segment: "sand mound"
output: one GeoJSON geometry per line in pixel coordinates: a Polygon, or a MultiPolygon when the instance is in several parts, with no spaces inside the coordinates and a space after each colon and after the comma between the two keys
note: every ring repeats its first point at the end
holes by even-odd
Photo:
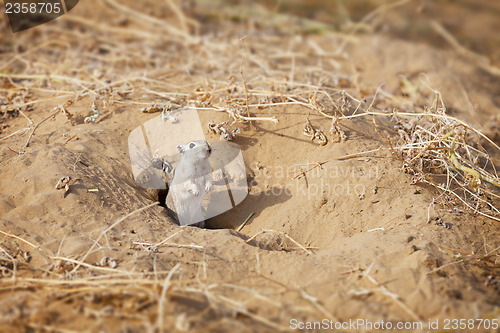
{"type": "MultiPolygon", "coordinates": [[[[446,104],[448,115],[464,121],[495,139],[497,104],[492,98],[499,78],[462,54],[374,33],[364,36],[329,33],[322,35],[290,35],[277,28],[256,25],[244,43],[235,36],[246,30],[232,21],[207,21],[201,26],[218,31],[232,30],[218,35],[181,33],[182,29],[158,36],[154,29],[174,28],[154,21],[155,14],[175,15],[161,5],[148,21],[132,15],[111,0],[104,5],[90,1],[75,8],[73,16],[16,36],[15,42],[43,45],[38,53],[5,45],[12,60],[2,59],[8,71],[1,74],[2,96],[11,109],[1,114],[0,157],[0,242],[2,282],[0,308],[2,331],[85,331],[98,332],[189,331],[246,332],[287,331],[295,328],[291,323],[329,320],[338,323],[361,319],[373,322],[422,322],[411,331],[425,331],[430,321],[440,320],[441,329],[446,318],[498,319],[499,285],[496,269],[498,257],[498,218],[499,192],[496,186],[484,181],[476,191],[485,191],[490,206],[475,201],[476,214],[428,183],[412,183],[415,177],[404,172],[403,163],[392,153],[387,140],[402,147],[401,125],[422,123],[390,112],[415,113],[436,102],[436,88],[446,104]],[[249,187],[248,197],[239,206],[207,221],[207,229],[178,226],[163,207],[155,204],[159,193],[137,187],[132,176],[127,141],[129,132],[160,113],[140,112],[153,104],[196,105],[208,141],[218,141],[220,135],[208,132],[207,123],[235,122],[240,129],[233,142],[240,146],[245,161],[249,187]],[[93,5],[103,9],[101,19],[113,11],[113,24],[94,25],[93,5]],[[328,138],[326,145],[303,134],[307,124],[328,138]],[[33,110],[14,108],[13,96],[20,96],[33,110]],[[61,177],[71,177],[68,191],[54,188],[61,177]],[[94,124],[84,119],[92,114],[92,101],[101,111],[94,124]],[[63,30],[69,48],[51,38],[63,30]],[[369,110],[390,116],[368,115],[369,110]],[[27,88],[31,94],[15,95],[27,88]]],[[[476,147],[491,153],[485,170],[494,174],[500,155],[493,142],[483,141],[476,147]]],[[[211,13],[209,7],[184,9],[211,13]]]]}

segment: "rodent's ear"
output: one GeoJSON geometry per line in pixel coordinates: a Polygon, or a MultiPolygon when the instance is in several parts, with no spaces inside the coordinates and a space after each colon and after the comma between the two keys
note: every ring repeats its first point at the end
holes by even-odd
{"type": "Polygon", "coordinates": [[[179,145],[178,144],[177,149],[179,152],[179,153],[183,153],[185,150],[185,149],[184,145],[179,145]]]}

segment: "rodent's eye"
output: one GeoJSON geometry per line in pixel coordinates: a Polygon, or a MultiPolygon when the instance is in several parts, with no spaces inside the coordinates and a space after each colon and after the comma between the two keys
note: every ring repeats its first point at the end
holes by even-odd
{"type": "Polygon", "coordinates": [[[191,149],[195,147],[196,145],[196,144],[192,142],[189,144],[189,148],[191,149]]]}

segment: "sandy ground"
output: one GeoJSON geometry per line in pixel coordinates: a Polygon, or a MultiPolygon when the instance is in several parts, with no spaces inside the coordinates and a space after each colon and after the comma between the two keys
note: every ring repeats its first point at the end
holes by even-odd
{"type": "MultiPolygon", "coordinates": [[[[0,139],[0,269],[0,322],[3,332],[268,332],[293,330],[292,321],[311,322],[326,319],[334,323],[362,319],[373,322],[423,322],[423,327],[404,331],[435,331],[428,323],[438,321],[441,331],[448,318],[499,320],[499,216],[491,212],[493,219],[471,212],[458,203],[451,208],[438,203],[440,192],[431,186],[412,182],[412,176],[402,171],[402,162],[391,154],[385,135],[397,142],[396,120],[392,117],[363,116],[340,121],[346,139],[339,143],[329,131],[336,107],[351,115],[368,110],[412,112],[418,107],[433,105],[439,89],[450,115],[462,120],[493,139],[483,145],[498,168],[500,164],[499,137],[499,77],[494,71],[499,48],[495,36],[479,48],[458,29],[452,30],[476,53],[472,56],[449,46],[417,12],[422,9],[410,3],[369,20],[354,33],[351,28],[306,33],[312,21],[253,19],[251,13],[238,19],[233,12],[216,18],[217,6],[200,3],[183,6],[181,15],[167,5],[87,1],[59,20],[13,36],[3,22],[2,27],[0,78],[2,111],[0,139]],[[153,103],[198,104],[201,123],[230,121],[229,106],[245,110],[248,97],[250,116],[267,119],[236,124],[242,132],[232,141],[240,146],[246,165],[249,194],[239,206],[207,221],[207,229],[178,226],[156,202],[158,194],[137,187],[132,176],[127,141],[130,131],[160,114],[139,111],[153,103]],[[302,134],[307,119],[328,136],[324,147],[302,134]],[[399,28],[404,12],[418,28],[408,23],[410,40],[403,40],[399,28]],[[92,113],[90,105],[95,96],[101,114],[94,125],[83,120],[92,113]],[[68,192],[53,188],[64,175],[72,178],[68,192]],[[324,114],[311,107],[312,95],[325,105],[324,114]],[[419,24],[427,28],[428,42],[418,32],[419,24]],[[492,54],[487,64],[475,55],[492,54]],[[235,231],[251,213],[255,213],[239,232],[235,231]],[[402,82],[418,88],[413,95],[402,82]],[[360,108],[347,94],[363,102],[360,108]]],[[[499,7],[486,2],[475,9],[468,24],[497,24],[499,7]]],[[[471,7],[465,3],[427,8],[433,14],[448,9],[459,17],[471,7]]],[[[498,186],[483,184],[492,193],[491,202],[498,207],[498,186]]],[[[207,141],[218,142],[218,135],[206,132],[207,141]]],[[[354,332],[382,331],[359,326],[354,332]]],[[[476,331],[498,331],[482,327],[476,331]]]]}

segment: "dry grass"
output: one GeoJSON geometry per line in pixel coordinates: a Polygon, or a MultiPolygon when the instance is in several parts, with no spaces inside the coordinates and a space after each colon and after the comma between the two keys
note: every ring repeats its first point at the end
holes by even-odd
{"type": "MultiPolygon", "coordinates": [[[[112,106],[118,104],[139,110],[139,106],[170,105],[178,107],[194,104],[202,111],[215,111],[227,114],[227,122],[219,125],[219,134],[236,135],[235,125],[241,126],[241,136],[253,129],[246,124],[257,122],[278,122],[280,113],[289,105],[302,106],[308,135],[326,145],[350,140],[343,128],[343,123],[356,118],[391,118],[398,132],[389,137],[382,134],[374,121],[375,130],[388,142],[386,147],[363,152],[355,152],[340,159],[346,159],[389,149],[401,162],[403,171],[410,174],[414,184],[425,183],[437,189],[435,202],[451,210],[463,210],[499,221],[498,194],[499,178],[490,154],[483,146],[484,142],[499,154],[500,148],[481,132],[448,114],[440,93],[436,91],[434,104],[422,109],[417,107],[409,112],[398,112],[401,100],[380,88],[374,91],[369,103],[359,94],[360,88],[354,80],[334,72],[336,61],[325,62],[325,67],[319,68],[309,58],[324,60],[332,55],[313,42],[305,46],[300,39],[291,39],[288,52],[271,36],[264,36],[259,40],[245,40],[246,49],[250,43],[254,51],[249,53],[238,39],[233,45],[189,32],[199,24],[183,14],[171,0],[167,2],[180,23],[180,27],[136,11],[113,0],[107,0],[96,5],[103,10],[114,9],[137,24],[130,27],[113,27],[105,21],[97,22],[84,17],[69,16],[64,24],[79,29],[62,29],[54,25],[42,30],[38,45],[23,51],[14,50],[1,56],[4,64],[0,69],[0,92],[4,97],[0,115],[3,119],[23,115],[27,122],[26,127],[0,137],[0,142],[16,153],[22,154],[27,150],[36,130],[51,118],[64,114],[72,125],[81,125],[86,117],[93,117],[96,100],[103,114],[112,112],[112,106]],[[306,118],[311,112],[332,119],[329,139],[306,118]],[[155,59],[161,58],[181,62],[174,53],[198,53],[200,57],[189,57],[179,68],[167,69],[155,59]],[[184,72],[190,74],[203,73],[200,85],[164,80],[184,72]],[[76,117],[69,112],[70,106],[80,99],[91,106],[86,114],[76,117]],[[159,40],[151,27],[160,29],[171,37],[168,41],[159,40]],[[48,104],[54,109],[37,122],[33,120],[48,104]],[[394,112],[384,113],[376,106],[380,103],[390,104],[394,112]],[[98,51],[92,43],[96,35],[105,42],[98,51]],[[118,76],[113,72],[126,65],[134,69],[118,76]],[[17,137],[27,137],[20,147],[10,147],[17,137]],[[301,76],[294,71],[299,61],[305,75],[301,76]],[[158,54],[152,56],[149,50],[157,50],[158,54]],[[297,45],[307,51],[297,51],[297,45]],[[77,38],[79,43],[69,42],[77,38]],[[234,73],[228,79],[227,72],[234,73]]],[[[273,330],[287,330],[283,325],[258,314],[246,304],[255,301],[279,312],[282,305],[279,301],[281,294],[298,291],[258,273],[248,277],[248,281],[209,281],[202,272],[194,279],[182,277],[183,264],[176,263],[170,270],[144,273],[99,266],[85,261],[108,231],[128,217],[157,204],[155,203],[124,216],[104,230],[86,252],[78,258],[51,255],[40,245],[4,231],[0,231],[6,237],[23,243],[1,248],[2,290],[39,289],[46,295],[57,295],[52,303],[71,301],[80,305],[86,315],[96,317],[109,315],[110,310],[118,318],[133,318],[150,332],[165,330],[164,313],[169,302],[188,300],[204,304],[203,312],[177,316],[176,328],[189,328],[200,319],[214,315],[222,317],[226,314],[235,321],[241,316],[273,330]],[[23,246],[29,246],[48,262],[44,267],[32,265],[23,246]],[[158,317],[151,319],[141,311],[152,307],[156,309],[158,317]],[[91,306],[87,306],[89,298],[100,298],[91,306]],[[238,291],[227,297],[227,289],[238,291]]],[[[195,244],[180,244],[173,241],[177,233],[160,242],[146,241],[134,244],[146,252],[155,253],[159,248],[168,246],[205,251],[202,246],[195,244]]],[[[336,319],[317,299],[301,290],[307,311],[319,312],[331,319],[336,319]]],[[[365,276],[416,320],[417,315],[388,290],[366,272],[365,276]]],[[[347,43],[355,39],[357,27],[345,34],[338,34],[342,53],[347,43]]],[[[264,230],[260,233],[276,233],[308,254],[312,252],[281,231],[264,230]]],[[[33,325],[35,329],[52,330],[46,326],[33,325]]],[[[391,8],[384,5],[373,15],[391,8]]],[[[404,0],[393,4],[398,6],[408,2],[404,0]]],[[[326,27],[311,25],[316,29],[326,27]]]]}

